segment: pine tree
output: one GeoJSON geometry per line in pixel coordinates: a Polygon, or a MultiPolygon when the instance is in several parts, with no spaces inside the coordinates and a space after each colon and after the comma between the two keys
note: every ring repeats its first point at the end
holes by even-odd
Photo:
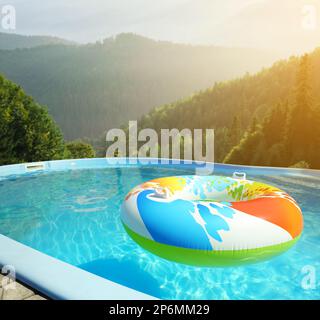
{"type": "Polygon", "coordinates": [[[249,130],[250,133],[252,133],[256,131],[258,127],[258,121],[256,116],[255,115],[251,123],[249,130]]]}
{"type": "Polygon", "coordinates": [[[228,140],[229,150],[238,144],[241,138],[241,130],[240,121],[238,117],[239,116],[234,116],[232,124],[228,132],[228,140]]]}
{"type": "Polygon", "coordinates": [[[290,162],[289,165],[292,165],[300,161],[306,160],[310,155],[310,143],[312,140],[312,107],[309,82],[309,58],[307,54],[301,58],[299,68],[297,75],[297,83],[295,92],[296,98],[295,104],[291,111],[288,122],[286,138],[286,147],[290,162]]]}
{"type": "Polygon", "coordinates": [[[279,143],[284,143],[284,136],[286,131],[288,106],[287,107],[287,103],[280,103],[272,109],[270,113],[264,119],[262,128],[267,148],[274,144],[279,143]]]}
{"type": "Polygon", "coordinates": [[[310,146],[309,163],[312,168],[320,169],[320,105],[318,105],[317,108],[313,109],[312,118],[311,128],[313,137],[312,138],[310,146]]]}

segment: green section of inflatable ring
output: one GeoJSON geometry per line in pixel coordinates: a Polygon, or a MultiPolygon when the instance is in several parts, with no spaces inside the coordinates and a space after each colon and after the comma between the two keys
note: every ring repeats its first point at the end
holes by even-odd
{"type": "Polygon", "coordinates": [[[160,257],[176,262],[195,266],[212,267],[221,267],[234,266],[264,261],[281,254],[289,249],[299,240],[300,236],[290,241],[280,244],[259,248],[233,251],[235,250],[228,250],[208,251],[192,249],[177,247],[159,243],[143,237],[130,229],[124,224],[123,224],[126,231],[135,242],[145,249],[160,257]]]}

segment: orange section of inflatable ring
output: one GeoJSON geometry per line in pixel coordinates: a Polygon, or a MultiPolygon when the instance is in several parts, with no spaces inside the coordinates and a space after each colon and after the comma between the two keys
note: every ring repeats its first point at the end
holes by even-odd
{"type": "Polygon", "coordinates": [[[265,220],[277,225],[287,231],[294,239],[301,234],[303,227],[303,220],[301,211],[293,199],[288,196],[286,197],[262,197],[257,199],[245,201],[232,202],[232,208],[265,220]]]}

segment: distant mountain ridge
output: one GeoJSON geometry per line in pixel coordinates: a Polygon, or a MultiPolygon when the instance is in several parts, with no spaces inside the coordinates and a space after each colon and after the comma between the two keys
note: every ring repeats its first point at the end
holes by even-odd
{"type": "Polygon", "coordinates": [[[22,35],[11,33],[0,33],[0,50],[10,50],[26,48],[31,48],[40,46],[55,45],[74,45],[77,43],[70,41],[56,37],[48,36],[32,36],[22,35]]]}
{"type": "Polygon", "coordinates": [[[109,38],[100,43],[76,46],[54,45],[8,51],[0,50],[0,73],[20,85],[39,102],[48,106],[49,111],[61,127],[66,139],[72,139],[86,137],[95,138],[106,130],[122,125],[128,121],[138,119],[153,108],[176,100],[200,90],[212,86],[215,82],[228,80],[241,76],[247,72],[255,72],[266,66],[270,65],[279,57],[270,52],[251,49],[228,48],[209,46],[196,46],[177,44],[164,41],[158,41],[132,34],[121,34],[115,37],[109,38]]]}

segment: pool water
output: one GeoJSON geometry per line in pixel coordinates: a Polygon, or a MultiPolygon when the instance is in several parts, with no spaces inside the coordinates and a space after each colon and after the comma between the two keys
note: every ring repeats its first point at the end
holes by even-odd
{"type": "MultiPolygon", "coordinates": [[[[125,196],[134,186],[148,180],[164,176],[193,174],[193,170],[165,167],[141,166],[143,167],[128,167],[74,170],[48,173],[37,173],[6,177],[0,180],[0,233],[35,249],[95,274],[145,293],[164,299],[320,299],[320,174],[282,174],[280,169],[270,176],[257,174],[251,169],[248,178],[262,181],[282,188],[294,197],[303,209],[305,227],[301,239],[292,249],[280,256],[266,262],[239,267],[217,268],[206,268],[194,267],[171,262],[158,257],[139,247],[126,233],[120,221],[120,206],[125,196]],[[301,284],[308,283],[309,270],[315,278],[315,285],[305,286],[301,284]]],[[[233,171],[217,167],[215,174],[231,176],[233,171]]]]}

